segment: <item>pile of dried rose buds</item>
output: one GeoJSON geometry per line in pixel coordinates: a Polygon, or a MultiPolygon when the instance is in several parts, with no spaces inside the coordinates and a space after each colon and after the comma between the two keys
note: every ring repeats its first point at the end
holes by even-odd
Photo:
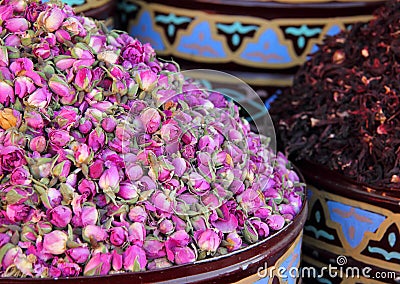
{"type": "Polygon", "coordinates": [[[179,76],[177,64],[157,60],[151,46],[140,42],[121,32],[109,32],[98,22],[75,14],[69,6],[54,2],[43,4],[39,1],[3,0],[0,5],[0,172],[1,176],[0,193],[0,273],[2,277],[65,277],[139,271],[168,267],[228,253],[263,239],[280,230],[301,210],[304,188],[283,154],[275,155],[266,145],[268,140],[251,132],[249,124],[238,116],[238,107],[219,94],[200,90],[196,84],[179,76]]]}

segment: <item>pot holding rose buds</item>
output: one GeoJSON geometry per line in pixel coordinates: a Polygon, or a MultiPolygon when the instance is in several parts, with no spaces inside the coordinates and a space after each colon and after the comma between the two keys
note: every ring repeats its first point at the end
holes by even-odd
{"type": "Polygon", "coordinates": [[[276,265],[288,268],[299,265],[302,230],[307,209],[302,179],[283,154],[275,152],[268,142],[273,138],[252,131],[249,122],[239,116],[239,107],[220,93],[204,88],[200,81],[183,76],[176,63],[158,59],[151,45],[142,43],[123,32],[107,30],[103,23],[76,14],[72,8],[59,2],[42,3],[32,0],[5,0],[0,3],[0,129],[0,280],[9,283],[71,283],[109,283],[156,282],[195,283],[215,281],[257,281],[264,276],[271,281],[281,281],[270,267],[276,265]]]}
{"type": "MultiPolygon", "coordinates": [[[[399,204],[400,199],[399,146],[399,87],[398,78],[400,48],[398,32],[400,28],[398,21],[400,5],[400,1],[388,1],[387,5],[377,10],[373,19],[366,24],[357,24],[350,30],[333,37],[328,37],[320,48],[297,73],[292,91],[285,94],[274,104],[275,120],[279,126],[281,141],[285,146],[285,150],[295,158],[308,183],[310,210],[305,230],[304,247],[304,262],[320,267],[334,263],[339,256],[347,257],[347,267],[371,267],[370,277],[376,276],[374,281],[388,283],[399,279],[400,271],[400,257],[398,250],[400,213],[399,204]],[[390,277],[378,279],[380,273],[395,273],[390,277]]],[[[343,279],[324,279],[330,283],[338,283],[343,279]]],[[[362,282],[370,282],[365,277],[362,282]]]]}

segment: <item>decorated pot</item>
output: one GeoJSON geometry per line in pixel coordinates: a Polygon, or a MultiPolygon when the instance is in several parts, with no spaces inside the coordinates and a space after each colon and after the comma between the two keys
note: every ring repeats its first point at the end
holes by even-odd
{"type": "MultiPolygon", "coordinates": [[[[113,19],[117,1],[109,0],[62,0],[62,2],[67,4],[73,7],[77,13],[84,13],[86,16],[95,18],[101,20],[105,20],[107,26],[112,27],[114,24],[114,19],[113,19]]],[[[49,0],[43,0],[43,2],[49,2],[49,0]]]]}
{"type": "Polygon", "coordinates": [[[400,277],[400,191],[395,189],[378,190],[355,182],[337,173],[320,166],[306,162],[299,162],[298,165],[305,177],[308,188],[309,212],[304,231],[303,254],[304,267],[313,267],[324,268],[326,273],[329,267],[337,267],[337,275],[325,273],[321,279],[321,283],[399,283],[400,277]],[[343,271],[350,272],[350,270],[360,273],[347,275],[343,271]],[[339,273],[341,268],[343,273],[339,273]]]}
{"type": "Polygon", "coordinates": [[[255,244],[226,255],[213,259],[198,261],[192,264],[180,265],[168,268],[142,272],[116,274],[112,275],[95,277],[75,277],[55,279],[33,279],[1,278],[0,283],[15,284],[21,283],[40,284],[44,283],[71,284],[79,283],[92,284],[107,284],[156,283],[259,283],[297,283],[297,277],[291,277],[299,275],[293,272],[299,270],[303,229],[307,213],[307,203],[304,202],[301,210],[291,223],[285,226],[282,230],[262,241],[255,244]]]}
{"type": "Polygon", "coordinates": [[[273,1],[251,0],[242,1],[238,0],[222,1],[209,0],[175,1],[170,0],[160,1],[125,0],[121,13],[127,13],[127,22],[125,22],[131,35],[138,37],[142,42],[150,42],[159,55],[179,61],[182,67],[188,69],[205,67],[209,69],[229,71],[257,89],[267,90],[269,92],[259,92],[262,97],[280,94],[282,88],[292,85],[292,75],[306,59],[307,55],[315,50],[325,35],[333,35],[359,21],[370,20],[372,11],[384,2],[373,0],[361,1],[293,0],[277,0],[273,1]]]}

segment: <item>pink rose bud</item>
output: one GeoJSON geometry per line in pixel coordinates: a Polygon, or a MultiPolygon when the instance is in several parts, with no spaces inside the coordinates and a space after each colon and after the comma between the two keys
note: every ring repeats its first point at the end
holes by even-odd
{"type": "Polygon", "coordinates": [[[101,189],[105,190],[109,190],[118,191],[120,178],[118,170],[115,166],[111,166],[110,168],[105,171],[104,172],[101,176],[99,180],[99,185],[101,189]]]}
{"type": "Polygon", "coordinates": [[[72,212],[70,208],[66,206],[60,205],[49,211],[48,214],[50,222],[57,227],[62,228],[66,227],[70,222],[72,218],[72,212]]]}
{"type": "Polygon", "coordinates": [[[56,38],[59,43],[64,43],[66,41],[71,41],[71,37],[69,33],[65,30],[60,29],[55,32],[55,34],[56,38]]]}
{"type": "Polygon", "coordinates": [[[36,87],[33,82],[32,79],[29,78],[24,76],[20,76],[16,78],[14,82],[15,89],[15,93],[17,94],[19,98],[23,98],[28,94],[29,94],[33,93],[36,89],[36,87]]]}
{"type": "Polygon", "coordinates": [[[89,162],[91,154],[91,150],[89,146],[85,144],[82,143],[74,147],[74,155],[75,159],[78,164],[84,164],[89,162]]]}
{"type": "Polygon", "coordinates": [[[25,167],[20,167],[16,168],[12,171],[10,179],[10,183],[13,185],[27,185],[31,184],[30,175],[30,174],[29,170],[25,167]]]}
{"type": "Polygon", "coordinates": [[[173,233],[174,229],[174,224],[171,220],[165,219],[159,224],[159,231],[164,234],[169,234],[173,233]]]}
{"type": "Polygon", "coordinates": [[[128,215],[130,220],[133,222],[139,222],[143,223],[145,222],[147,218],[147,214],[145,210],[142,206],[135,206],[131,208],[128,215]]]}
{"type": "Polygon", "coordinates": [[[111,268],[111,265],[112,255],[108,253],[97,253],[92,256],[92,257],[88,262],[85,267],[84,272],[84,276],[104,275],[108,274],[111,268]]]}
{"type": "Polygon", "coordinates": [[[22,32],[26,31],[29,27],[29,22],[24,18],[17,17],[13,17],[5,21],[5,28],[9,30],[9,32],[14,33],[18,32],[22,32]]]}
{"type": "Polygon", "coordinates": [[[60,269],[62,276],[67,277],[74,277],[79,276],[80,272],[81,272],[81,268],[78,264],[74,263],[62,262],[57,265],[57,268],[60,269]]]}
{"type": "Polygon", "coordinates": [[[36,57],[40,58],[45,59],[49,58],[51,54],[51,51],[49,43],[45,42],[42,42],[42,43],[34,45],[33,48],[33,53],[36,57]]]}
{"type": "Polygon", "coordinates": [[[8,53],[7,48],[6,46],[1,46],[0,49],[0,67],[8,67],[9,63],[8,53]]]}
{"type": "Polygon", "coordinates": [[[79,126],[79,131],[83,133],[84,134],[88,134],[92,129],[93,125],[91,121],[86,119],[82,119],[82,120],[79,126]]]}
{"type": "Polygon", "coordinates": [[[68,129],[72,126],[76,126],[77,124],[78,116],[77,112],[79,111],[77,109],[69,106],[63,106],[60,111],[56,112],[55,120],[60,128],[64,128],[68,129]]]}
{"type": "Polygon", "coordinates": [[[120,183],[120,189],[116,195],[126,200],[129,200],[137,198],[139,195],[137,186],[129,182],[122,182],[124,183],[120,183]]]}
{"type": "Polygon", "coordinates": [[[104,162],[101,160],[96,160],[89,168],[89,176],[93,179],[97,179],[101,177],[101,176],[104,171],[104,162]]]}
{"type": "Polygon", "coordinates": [[[47,191],[47,195],[51,206],[54,207],[60,205],[63,198],[60,191],[57,189],[53,188],[49,188],[47,191]]]}
{"type": "Polygon", "coordinates": [[[120,271],[122,269],[123,261],[123,256],[120,254],[115,250],[113,250],[112,255],[112,267],[114,271],[120,271]]]}
{"type": "Polygon", "coordinates": [[[140,119],[145,128],[145,131],[150,134],[151,134],[157,131],[161,123],[161,117],[157,109],[151,108],[146,108],[140,115],[140,119]]]}
{"type": "Polygon", "coordinates": [[[97,128],[93,130],[92,130],[89,135],[88,138],[87,143],[91,149],[95,152],[96,152],[104,147],[105,141],[105,137],[106,139],[104,132],[101,128],[97,128]]]}
{"type": "Polygon", "coordinates": [[[145,251],[147,256],[152,259],[158,258],[166,256],[166,252],[164,247],[164,243],[160,241],[156,240],[146,240],[144,243],[143,248],[145,251]]]}
{"type": "Polygon", "coordinates": [[[66,250],[66,244],[68,239],[68,235],[62,231],[56,230],[49,233],[44,236],[43,247],[44,251],[46,252],[54,255],[58,255],[63,254],[66,250]]]}
{"type": "Polygon", "coordinates": [[[20,222],[28,222],[32,217],[32,209],[24,204],[20,205],[16,204],[8,204],[6,210],[6,215],[8,218],[10,220],[17,223],[20,222]]]}
{"type": "Polygon", "coordinates": [[[47,10],[40,13],[38,19],[39,24],[45,28],[48,32],[53,32],[59,29],[63,22],[66,16],[64,12],[60,9],[57,7],[52,7],[48,9],[47,10]]]}
{"type": "Polygon", "coordinates": [[[78,192],[85,196],[92,197],[96,194],[96,186],[95,182],[87,179],[82,179],[78,186],[78,192]]]}
{"type": "Polygon", "coordinates": [[[226,242],[227,242],[226,246],[229,252],[236,250],[240,248],[241,248],[242,244],[242,239],[238,234],[237,232],[230,232],[226,237],[226,242]]]}
{"type": "Polygon", "coordinates": [[[198,144],[198,148],[201,152],[202,151],[210,153],[214,152],[217,146],[214,140],[211,136],[207,135],[203,135],[205,136],[200,137],[198,144]]]}
{"type": "Polygon", "coordinates": [[[115,246],[120,246],[124,244],[126,240],[126,238],[127,232],[121,227],[114,227],[109,230],[110,236],[110,243],[114,245],[115,246]]]}
{"type": "Polygon", "coordinates": [[[202,251],[211,252],[216,252],[221,242],[221,238],[215,231],[211,229],[208,229],[198,235],[197,238],[197,242],[199,247],[202,251]]]}
{"type": "Polygon", "coordinates": [[[178,157],[173,159],[172,163],[174,167],[174,174],[179,177],[180,177],[186,172],[187,168],[187,164],[185,160],[186,159],[180,158],[178,157]]]}
{"type": "Polygon", "coordinates": [[[90,254],[90,252],[88,248],[86,247],[79,247],[75,248],[67,249],[66,254],[72,258],[74,262],[81,264],[86,262],[90,254]]]}
{"type": "Polygon", "coordinates": [[[14,90],[13,87],[12,87],[4,81],[0,81],[0,103],[1,103],[7,106],[10,102],[13,103],[15,102],[14,90]]]}
{"type": "Polygon", "coordinates": [[[146,237],[146,230],[143,223],[135,222],[129,226],[128,233],[128,239],[131,243],[136,244],[142,246],[144,241],[146,237]]]}
{"type": "Polygon", "coordinates": [[[82,235],[83,239],[88,242],[92,239],[98,242],[106,240],[108,236],[106,230],[98,226],[94,225],[88,225],[83,228],[82,235]]]}
{"type": "Polygon", "coordinates": [[[193,262],[196,260],[196,256],[194,252],[191,248],[187,247],[176,247],[174,250],[174,262],[179,265],[180,264],[192,263],[193,262]]]}
{"type": "Polygon", "coordinates": [[[117,123],[115,119],[111,117],[107,117],[102,120],[101,125],[105,132],[111,133],[116,129],[117,123]]]}
{"type": "Polygon", "coordinates": [[[18,255],[21,254],[22,254],[22,252],[21,248],[17,247],[15,247],[10,243],[11,244],[7,244],[1,248],[5,253],[4,257],[2,259],[2,264],[1,262],[4,271],[13,265],[15,265],[15,261],[18,255]]]}
{"type": "Polygon", "coordinates": [[[48,135],[49,137],[50,145],[51,145],[57,148],[61,148],[65,146],[70,142],[71,138],[71,137],[68,131],[62,130],[51,130],[48,135]]]}
{"type": "Polygon", "coordinates": [[[172,120],[162,124],[161,131],[161,138],[168,143],[170,143],[178,140],[180,137],[182,133],[182,131],[180,127],[176,121],[172,120]]]}
{"type": "Polygon", "coordinates": [[[155,73],[150,70],[140,70],[138,74],[138,82],[141,89],[145,91],[149,91],[152,89],[153,89],[157,82],[157,78],[158,78],[157,74],[155,73]]]}
{"type": "Polygon", "coordinates": [[[66,180],[66,179],[70,173],[71,165],[72,167],[72,162],[69,160],[65,160],[60,163],[54,166],[52,170],[52,175],[60,179],[60,181],[65,182],[66,180]]]}
{"type": "Polygon", "coordinates": [[[82,215],[81,217],[83,226],[91,225],[95,225],[97,223],[99,216],[97,209],[93,206],[84,206],[82,209],[82,215]]]}
{"type": "Polygon", "coordinates": [[[6,46],[10,46],[15,47],[21,46],[21,38],[18,36],[14,34],[11,34],[5,38],[4,42],[6,46]]]}
{"type": "Polygon", "coordinates": [[[250,221],[255,229],[256,229],[259,236],[259,237],[266,238],[269,234],[270,231],[268,225],[265,223],[259,220],[255,219],[250,221]]]}
{"type": "Polygon", "coordinates": [[[194,158],[195,154],[195,150],[193,146],[191,145],[185,145],[182,149],[181,151],[182,155],[185,159],[190,159],[194,158]]]}
{"type": "Polygon", "coordinates": [[[124,270],[128,271],[132,271],[132,272],[144,270],[147,264],[147,260],[145,251],[140,247],[135,245],[132,245],[126,249],[123,255],[124,270]]]}
{"type": "Polygon", "coordinates": [[[46,139],[44,136],[36,136],[30,141],[29,146],[32,151],[35,151],[40,153],[44,152],[47,146],[46,139]]]}
{"type": "Polygon", "coordinates": [[[171,218],[175,225],[175,229],[176,231],[185,230],[187,225],[185,221],[178,217],[174,215],[173,214],[171,218]]]}
{"type": "Polygon", "coordinates": [[[0,18],[3,22],[4,21],[8,19],[12,18],[13,14],[14,7],[11,5],[4,5],[0,6],[0,18]]]}
{"type": "Polygon", "coordinates": [[[48,106],[52,97],[51,94],[47,88],[39,88],[28,97],[27,101],[29,105],[39,108],[44,108],[48,106]]]}
{"type": "Polygon", "coordinates": [[[282,229],[285,223],[285,219],[280,215],[271,215],[267,217],[266,221],[268,225],[271,229],[276,231],[282,229]]]}
{"type": "Polygon", "coordinates": [[[78,90],[80,91],[84,90],[88,92],[90,91],[88,87],[92,84],[93,74],[91,70],[85,67],[78,70],[75,76],[75,78],[74,82],[77,87],[78,90]]]}
{"type": "Polygon", "coordinates": [[[16,146],[7,146],[0,149],[0,166],[3,171],[12,172],[14,169],[27,164],[25,157],[25,151],[20,148],[16,146]]]}
{"type": "Polygon", "coordinates": [[[130,164],[126,169],[126,174],[131,181],[136,181],[140,179],[143,175],[143,171],[142,166],[134,164],[130,164]]]}
{"type": "Polygon", "coordinates": [[[202,195],[206,194],[210,189],[210,184],[199,174],[195,172],[192,172],[189,177],[189,185],[193,188],[194,192],[201,196],[202,195]]]}
{"type": "Polygon", "coordinates": [[[75,91],[73,88],[71,88],[67,81],[65,79],[63,80],[60,76],[53,74],[51,78],[49,79],[48,84],[50,89],[57,95],[61,97],[68,97],[72,95],[74,95],[75,91]]]}
{"type": "Polygon", "coordinates": [[[44,121],[40,113],[33,111],[25,113],[25,120],[28,126],[36,130],[40,130],[44,128],[44,121]]]}

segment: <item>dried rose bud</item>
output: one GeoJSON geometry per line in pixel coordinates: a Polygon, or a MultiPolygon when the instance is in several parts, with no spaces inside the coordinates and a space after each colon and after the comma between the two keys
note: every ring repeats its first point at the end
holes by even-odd
{"type": "Polygon", "coordinates": [[[72,212],[70,208],[66,206],[62,205],[58,206],[53,209],[49,210],[48,215],[50,222],[57,227],[62,228],[66,227],[70,222],[72,218],[72,212]]]}
{"type": "Polygon", "coordinates": [[[123,263],[123,256],[116,251],[118,250],[113,250],[112,255],[112,267],[114,271],[120,271],[122,269],[123,263]]]}
{"type": "Polygon", "coordinates": [[[110,238],[110,243],[116,246],[120,246],[124,244],[126,240],[127,232],[121,227],[114,227],[109,230],[110,238]]]}
{"type": "Polygon", "coordinates": [[[12,172],[14,169],[27,164],[25,157],[25,155],[24,150],[16,146],[7,146],[0,149],[0,166],[3,171],[12,172]]]}
{"type": "Polygon", "coordinates": [[[97,209],[93,206],[84,206],[82,209],[81,217],[82,223],[83,226],[90,225],[94,225],[97,223],[99,216],[97,209]]]}
{"type": "Polygon", "coordinates": [[[240,236],[239,236],[237,232],[230,232],[226,237],[226,246],[229,252],[239,249],[242,245],[242,240],[240,236]]]}
{"type": "Polygon", "coordinates": [[[13,170],[11,174],[10,183],[13,185],[27,185],[31,184],[30,175],[30,174],[29,170],[25,167],[18,167],[13,170]]]}
{"type": "Polygon", "coordinates": [[[34,107],[40,108],[44,108],[48,106],[50,102],[52,96],[48,89],[44,87],[45,88],[40,88],[38,89],[30,95],[29,95],[27,100],[28,104],[34,107]]]}
{"type": "Polygon", "coordinates": [[[142,246],[144,241],[146,237],[146,230],[143,223],[135,222],[129,226],[128,233],[128,239],[131,243],[136,244],[142,246]]]}
{"type": "Polygon", "coordinates": [[[8,83],[4,81],[0,81],[0,103],[5,104],[3,105],[8,105],[11,103],[9,102],[14,103],[15,101],[14,89],[8,83]]]}
{"type": "Polygon", "coordinates": [[[145,251],[140,247],[136,245],[132,245],[127,248],[124,252],[123,257],[124,269],[127,271],[134,271],[132,272],[144,270],[147,264],[147,260],[145,251]]]}
{"type": "Polygon", "coordinates": [[[158,226],[160,232],[167,235],[173,233],[174,229],[175,229],[174,226],[173,222],[171,220],[165,219],[159,224],[159,228],[158,226]]]}
{"type": "Polygon", "coordinates": [[[60,179],[60,181],[65,182],[66,180],[66,179],[70,173],[71,165],[72,167],[72,162],[68,160],[65,160],[60,163],[54,166],[54,167],[52,170],[52,175],[60,179]]]}
{"type": "Polygon", "coordinates": [[[110,190],[118,192],[120,178],[119,173],[116,167],[115,166],[111,166],[110,168],[105,171],[104,171],[99,180],[99,184],[100,188],[104,190],[110,190]]]}
{"type": "Polygon", "coordinates": [[[176,247],[174,250],[174,262],[179,265],[180,264],[192,263],[196,260],[196,256],[193,250],[188,247],[176,247]]]}
{"type": "Polygon", "coordinates": [[[47,146],[46,139],[44,136],[36,136],[30,141],[29,146],[32,151],[35,151],[40,153],[44,152],[47,146]]]}
{"type": "Polygon", "coordinates": [[[63,22],[66,16],[64,12],[60,9],[57,7],[52,7],[40,13],[37,19],[41,26],[41,27],[45,28],[48,32],[53,32],[59,29],[63,22]]]}
{"type": "Polygon", "coordinates": [[[97,128],[91,131],[87,139],[88,139],[87,142],[88,146],[95,152],[96,152],[104,147],[105,142],[106,138],[104,132],[101,128],[97,128]]]}
{"type": "Polygon", "coordinates": [[[209,183],[199,174],[195,172],[192,172],[189,177],[189,184],[192,188],[194,192],[200,196],[206,194],[210,189],[211,188],[209,183]]]}
{"type": "Polygon", "coordinates": [[[112,255],[108,253],[97,253],[92,256],[92,257],[88,262],[85,267],[84,271],[84,275],[86,276],[103,275],[107,275],[109,272],[111,268],[111,263],[112,255]]]}
{"type": "Polygon", "coordinates": [[[7,19],[5,22],[5,27],[9,32],[14,33],[18,32],[22,32],[26,31],[29,27],[29,22],[24,18],[16,17],[12,17],[14,18],[7,19]]]}
{"type": "Polygon", "coordinates": [[[100,178],[102,174],[104,171],[104,162],[101,160],[96,160],[89,168],[89,175],[92,179],[96,179],[100,178]]]}
{"type": "Polygon", "coordinates": [[[209,253],[216,252],[221,242],[221,238],[218,233],[214,232],[216,231],[212,229],[207,229],[201,233],[197,236],[197,243],[199,247],[202,251],[211,252],[209,253]]]}
{"type": "Polygon", "coordinates": [[[94,225],[87,225],[87,226],[83,228],[82,235],[83,239],[88,242],[90,242],[90,240],[94,240],[98,242],[106,240],[108,236],[106,230],[98,226],[94,225]]]}
{"type": "Polygon", "coordinates": [[[131,208],[128,215],[130,220],[133,222],[140,222],[144,223],[145,222],[147,218],[147,214],[144,208],[140,206],[135,206],[131,208]]]}
{"type": "Polygon", "coordinates": [[[284,218],[280,215],[278,215],[274,214],[276,215],[271,215],[267,217],[266,222],[271,229],[274,230],[278,230],[282,229],[285,223],[285,222],[284,218]]]}
{"type": "Polygon", "coordinates": [[[66,244],[68,239],[68,235],[62,231],[57,230],[49,233],[44,236],[43,247],[45,251],[45,252],[50,253],[54,255],[58,255],[63,254],[66,250],[66,244]]]}
{"type": "Polygon", "coordinates": [[[83,143],[77,144],[79,145],[74,146],[74,155],[75,159],[78,164],[85,164],[89,162],[91,157],[91,150],[89,146],[83,143]]]}
{"type": "Polygon", "coordinates": [[[140,119],[145,128],[145,131],[150,134],[151,134],[155,132],[159,129],[161,121],[161,117],[159,113],[156,109],[152,108],[146,108],[140,115],[140,119]]]}
{"type": "Polygon", "coordinates": [[[117,196],[118,196],[126,200],[129,200],[137,198],[139,195],[139,191],[137,187],[133,184],[129,182],[124,182],[120,183],[120,188],[117,194],[117,196]]]}
{"type": "Polygon", "coordinates": [[[51,130],[48,135],[49,137],[50,145],[55,146],[53,147],[60,148],[65,146],[71,141],[71,137],[68,131],[62,130],[51,130]]]}

